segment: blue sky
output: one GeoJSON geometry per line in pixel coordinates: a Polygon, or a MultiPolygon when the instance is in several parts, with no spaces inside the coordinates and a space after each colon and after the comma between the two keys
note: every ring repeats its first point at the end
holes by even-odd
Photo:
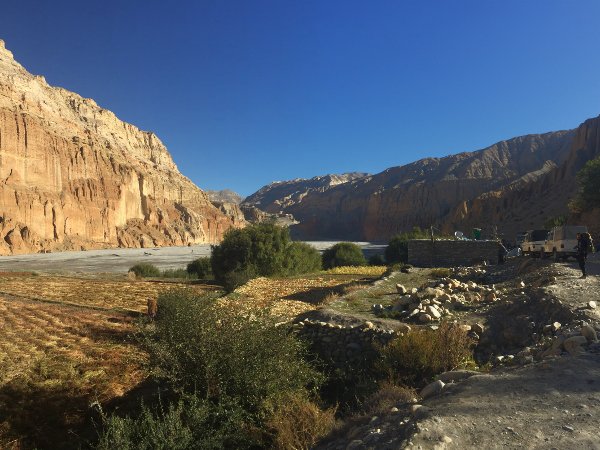
{"type": "Polygon", "coordinates": [[[600,16],[599,0],[548,0],[330,1],[326,0],[90,1],[3,0],[0,15],[0,38],[30,72],[44,75],[49,82],[90,97],[122,119],[157,134],[168,147],[181,171],[204,189],[230,188],[246,196],[270,181],[352,171],[376,172],[429,156],[439,156],[482,148],[500,140],[525,134],[573,128],[586,119],[600,114],[600,40],[597,21],[600,16]]]}

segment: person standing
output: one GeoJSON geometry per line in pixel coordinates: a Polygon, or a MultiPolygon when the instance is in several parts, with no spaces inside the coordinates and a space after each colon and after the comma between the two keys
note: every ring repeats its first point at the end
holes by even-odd
{"type": "Polygon", "coordinates": [[[587,233],[577,233],[577,244],[576,248],[577,254],[577,258],[582,274],[581,278],[586,279],[586,266],[585,268],[587,257],[588,249],[591,244],[587,233]]]}

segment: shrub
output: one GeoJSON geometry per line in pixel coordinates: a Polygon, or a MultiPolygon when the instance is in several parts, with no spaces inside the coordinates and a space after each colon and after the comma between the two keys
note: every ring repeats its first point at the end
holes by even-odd
{"type": "Polygon", "coordinates": [[[366,266],[366,260],[360,247],[354,243],[346,242],[340,242],[325,250],[322,255],[323,267],[326,269],[342,266],[366,266]]]}
{"type": "Polygon", "coordinates": [[[322,377],[303,358],[306,354],[306,348],[283,327],[275,327],[271,318],[260,312],[247,317],[217,304],[209,297],[200,297],[188,291],[176,291],[158,296],[158,312],[154,327],[148,328],[146,341],[151,363],[157,374],[163,377],[175,388],[217,400],[223,397],[235,399],[246,411],[257,413],[269,402],[290,392],[303,392],[310,387],[316,387],[322,377]]]}
{"type": "Polygon", "coordinates": [[[148,263],[138,263],[129,269],[130,272],[135,272],[136,276],[148,278],[146,277],[160,277],[161,273],[157,267],[152,264],[148,263]]]}
{"type": "Polygon", "coordinates": [[[173,291],[158,296],[158,313],[154,322],[145,325],[141,333],[142,342],[148,352],[151,371],[180,400],[173,402],[166,408],[142,408],[142,414],[135,418],[104,417],[105,430],[100,439],[99,448],[149,449],[154,448],[271,448],[276,442],[286,448],[308,448],[329,426],[333,412],[320,410],[311,399],[324,379],[306,360],[306,347],[283,327],[275,326],[273,319],[262,312],[240,314],[238,311],[217,303],[213,297],[201,297],[190,291],[173,291]],[[292,430],[292,422],[299,427],[292,430]]]}
{"type": "Polygon", "coordinates": [[[380,254],[374,254],[369,258],[368,263],[371,266],[386,266],[385,261],[382,255],[380,254]]]}
{"type": "Polygon", "coordinates": [[[267,424],[273,431],[275,435],[274,442],[275,448],[284,449],[306,449],[313,448],[318,440],[326,435],[333,429],[335,422],[335,408],[322,410],[314,403],[301,396],[292,395],[282,401],[269,420],[267,424]]]}
{"type": "Polygon", "coordinates": [[[581,170],[577,174],[577,178],[580,188],[578,195],[572,204],[573,209],[579,212],[585,209],[600,207],[600,156],[587,162],[581,170]]]}
{"type": "Polygon", "coordinates": [[[127,417],[122,418],[115,415],[108,417],[103,415],[103,431],[95,448],[102,450],[120,449],[125,450],[183,449],[197,448],[210,449],[233,448],[250,448],[253,443],[248,434],[243,432],[244,423],[247,419],[243,410],[232,401],[224,401],[219,404],[212,403],[191,394],[166,407],[159,405],[154,410],[142,405],[142,413],[137,418],[127,417]]]}
{"type": "Polygon", "coordinates": [[[197,276],[198,278],[203,279],[210,277],[212,274],[211,257],[201,257],[189,263],[186,268],[188,274],[192,274],[197,276]]]}
{"type": "Polygon", "coordinates": [[[317,270],[321,267],[317,262],[317,252],[306,244],[291,242],[288,229],[271,223],[252,224],[244,229],[229,230],[225,235],[221,244],[212,247],[211,265],[216,280],[225,285],[228,291],[255,276],[282,276],[303,273],[317,270]]]}
{"type": "Polygon", "coordinates": [[[308,244],[301,242],[293,242],[288,245],[285,251],[284,268],[283,275],[292,275],[315,272],[321,270],[322,266],[321,255],[315,248],[308,244]]]}
{"type": "Polygon", "coordinates": [[[422,385],[437,375],[445,371],[468,367],[473,364],[472,351],[473,341],[461,327],[447,322],[442,322],[437,330],[426,329],[412,331],[395,339],[386,347],[382,348],[382,368],[387,375],[391,382],[399,384],[422,385]]]}

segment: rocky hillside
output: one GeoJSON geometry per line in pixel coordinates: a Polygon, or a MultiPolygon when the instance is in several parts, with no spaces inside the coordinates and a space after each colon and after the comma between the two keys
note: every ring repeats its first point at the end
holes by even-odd
{"type": "Polygon", "coordinates": [[[303,202],[304,198],[313,193],[323,193],[336,186],[362,178],[369,174],[364,173],[354,172],[337,175],[335,174],[331,175],[317,176],[310,179],[304,179],[300,178],[288,181],[277,181],[263,187],[255,193],[246,198],[243,203],[247,206],[253,206],[270,213],[279,213],[285,211],[289,208],[303,202]]]}
{"type": "Polygon", "coordinates": [[[225,189],[223,190],[207,190],[205,191],[211,201],[214,202],[230,203],[239,204],[242,202],[243,198],[237,193],[229,189],[225,189]]]}
{"type": "Polygon", "coordinates": [[[244,224],[227,217],[211,204],[206,194],[180,173],[167,150],[156,135],[119,120],[113,113],[100,107],[93,101],[61,88],[49,86],[43,77],[31,75],[13,57],[0,40],[0,254],[118,246],[127,247],[153,246],[216,242],[228,228],[244,224]]]}
{"type": "MultiPolygon", "coordinates": [[[[514,236],[517,231],[540,227],[547,219],[568,213],[568,202],[573,198],[577,191],[576,175],[586,162],[600,156],[600,116],[586,121],[575,130],[569,150],[564,161],[558,166],[550,166],[498,189],[483,194],[472,200],[462,202],[457,208],[444,219],[445,228],[450,229],[462,226],[466,228],[480,224],[496,224],[508,236],[514,236]]],[[[586,224],[594,235],[600,232],[599,211],[587,211],[581,215],[571,215],[570,222],[586,224]]]]}
{"type": "MultiPolygon", "coordinates": [[[[385,240],[399,232],[411,229],[415,226],[426,227],[434,225],[449,232],[475,223],[484,228],[491,224],[482,215],[460,216],[460,208],[468,207],[483,196],[509,188],[515,189],[533,184],[571,161],[570,149],[578,132],[571,130],[524,136],[500,142],[482,150],[462,153],[441,158],[427,158],[404,166],[394,167],[375,175],[362,177],[320,190],[308,191],[290,201],[284,191],[279,198],[270,197],[278,193],[276,189],[264,188],[247,199],[265,198],[265,189],[270,196],[268,201],[261,200],[260,204],[272,208],[278,207],[301,223],[292,229],[296,237],[307,239],[318,239],[385,240]]],[[[499,229],[505,224],[498,223],[499,229]]]]}

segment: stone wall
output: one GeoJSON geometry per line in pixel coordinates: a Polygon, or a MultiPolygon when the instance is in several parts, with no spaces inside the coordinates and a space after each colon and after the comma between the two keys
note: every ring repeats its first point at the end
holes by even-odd
{"type": "Polygon", "coordinates": [[[327,363],[337,367],[346,367],[351,366],[357,368],[362,365],[370,363],[377,355],[377,348],[389,343],[396,335],[395,330],[388,330],[374,327],[371,321],[358,326],[345,326],[318,321],[306,320],[294,324],[295,331],[300,338],[309,342],[311,350],[318,355],[327,363]]]}
{"type": "Polygon", "coordinates": [[[485,261],[491,264],[498,264],[498,259],[499,247],[496,241],[485,240],[473,241],[449,240],[435,240],[432,244],[431,240],[423,239],[421,240],[410,240],[408,243],[408,263],[420,267],[450,267],[471,265],[485,261]]]}

